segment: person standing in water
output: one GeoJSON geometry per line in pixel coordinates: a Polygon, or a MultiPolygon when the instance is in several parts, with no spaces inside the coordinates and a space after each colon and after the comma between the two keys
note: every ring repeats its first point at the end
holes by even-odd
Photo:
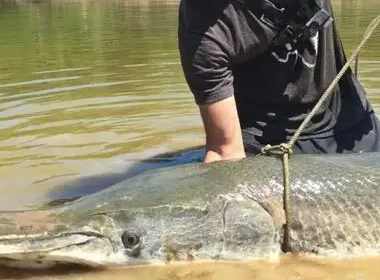
{"type": "MultiPolygon", "coordinates": [[[[208,163],[213,161],[239,159],[260,153],[263,146],[267,144],[274,145],[287,142],[336,76],[346,61],[345,53],[334,21],[306,39],[293,44],[286,41],[280,44],[290,22],[300,25],[306,25],[300,12],[302,5],[301,0],[181,0],[179,10],[178,45],[184,75],[200,111],[206,135],[206,151],[204,162],[208,163]]],[[[293,153],[335,153],[368,152],[380,150],[379,123],[362,87],[350,68],[341,79],[335,91],[322,106],[298,139],[293,148],[293,153]]],[[[329,15],[333,18],[331,3],[327,0],[310,0],[329,15]]]]}

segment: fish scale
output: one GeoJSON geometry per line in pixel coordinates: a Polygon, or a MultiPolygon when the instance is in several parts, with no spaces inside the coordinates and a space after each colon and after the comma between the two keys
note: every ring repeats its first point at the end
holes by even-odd
{"type": "Polygon", "coordinates": [[[292,166],[293,181],[292,192],[293,220],[292,224],[302,225],[302,230],[296,227],[292,227],[292,244],[296,250],[334,256],[364,255],[374,253],[379,253],[380,219],[379,207],[380,203],[380,179],[378,153],[371,154],[347,155],[318,157],[320,164],[311,164],[318,172],[311,173],[310,168],[303,167],[301,161],[295,161],[292,166]],[[323,177],[328,179],[321,180],[318,174],[323,174],[323,177]]]}

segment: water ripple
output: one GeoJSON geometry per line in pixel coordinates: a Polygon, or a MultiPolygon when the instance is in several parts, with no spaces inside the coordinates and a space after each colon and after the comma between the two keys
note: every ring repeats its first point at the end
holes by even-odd
{"type": "Polygon", "coordinates": [[[72,80],[79,79],[82,77],[80,76],[73,76],[69,77],[51,78],[40,79],[22,82],[9,83],[5,84],[0,84],[0,88],[13,87],[28,85],[45,83],[63,81],[67,81],[72,80]]]}
{"type": "Polygon", "coordinates": [[[79,67],[75,68],[66,68],[62,69],[48,70],[32,72],[32,74],[48,74],[55,73],[68,72],[79,71],[91,69],[90,67],[79,67]]]}
{"type": "Polygon", "coordinates": [[[32,91],[30,92],[20,93],[14,96],[4,97],[5,98],[0,98],[0,101],[4,101],[3,102],[15,99],[31,97],[35,96],[39,96],[47,94],[57,93],[69,91],[73,91],[83,89],[87,89],[103,87],[107,87],[116,85],[120,85],[129,83],[133,83],[144,82],[144,80],[131,80],[127,81],[120,81],[101,83],[85,84],[73,86],[64,87],[60,87],[42,90],[32,91]]]}

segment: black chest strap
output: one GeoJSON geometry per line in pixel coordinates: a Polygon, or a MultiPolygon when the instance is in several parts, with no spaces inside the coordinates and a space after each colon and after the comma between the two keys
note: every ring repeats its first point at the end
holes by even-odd
{"type": "Polygon", "coordinates": [[[296,48],[298,44],[306,41],[315,36],[317,32],[328,26],[333,20],[330,14],[317,3],[316,0],[296,0],[298,3],[299,9],[295,11],[289,11],[284,8],[279,8],[269,0],[236,0],[244,4],[253,3],[260,3],[260,9],[262,13],[260,20],[264,22],[265,24],[273,26],[278,32],[277,34],[270,44],[270,48],[286,47],[290,50],[296,48]]]}

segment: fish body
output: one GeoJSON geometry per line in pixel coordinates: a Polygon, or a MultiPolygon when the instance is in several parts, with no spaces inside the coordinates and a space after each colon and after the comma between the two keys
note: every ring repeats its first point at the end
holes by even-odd
{"type": "MultiPolygon", "coordinates": [[[[78,264],[99,267],[112,264],[135,264],[162,263],[173,260],[240,260],[277,259],[283,253],[281,249],[284,237],[285,214],[283,208],[283,184],[281,160],[275,157],[255,156],[236,161],[226,161],[209,164],[193,163],[150,170],[125,180],[95,194],[88,195],[59,207],[39,211],[21,212],[0,212],[0,265],[17,267],[42,268],[64,264],[78,264]]],[[[293,252],[332,257],[350,257],[376,255],[380,253],[380,152],[342,155],[292,155],[290,160],[291,198],[290,245],[293,252]]]]}

